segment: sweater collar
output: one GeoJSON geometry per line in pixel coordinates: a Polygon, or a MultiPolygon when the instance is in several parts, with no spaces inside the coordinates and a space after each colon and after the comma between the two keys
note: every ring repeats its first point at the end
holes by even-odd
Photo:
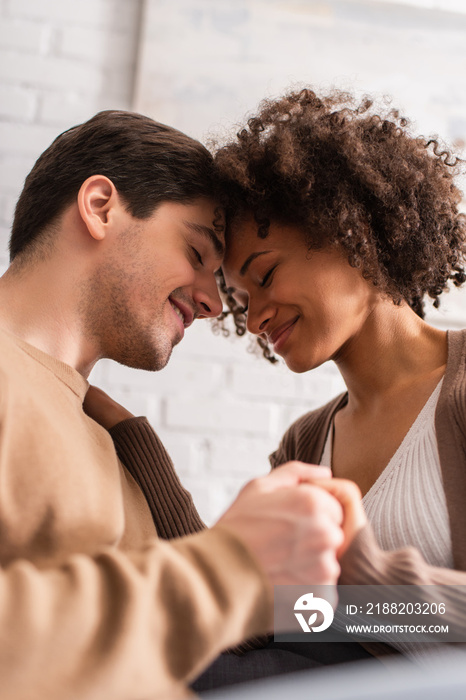
{"type": "Polygon", "coordinates": [[[35,360],[48,369],[74,393],[79,398],[82,403],[89,387],[89,383],[76,369],[56,358],[46,353],[18,337],[3,329],[2,332],[9,336],[12,341],[22,350],[35,360]]]}

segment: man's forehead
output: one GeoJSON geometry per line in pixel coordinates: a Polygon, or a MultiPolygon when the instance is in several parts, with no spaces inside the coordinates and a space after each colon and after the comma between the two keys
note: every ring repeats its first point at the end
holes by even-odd
{"type": "Polygon", "coordinates": [[[224,228],[220,229],[212,224],[212,227],[190,220],[184,220],[184,225],[189,229],[196,233],[201,235],[208,239],[215,249],[216,254],[219,259],[223,259],[225,253],[224,232],[224,228]]]}

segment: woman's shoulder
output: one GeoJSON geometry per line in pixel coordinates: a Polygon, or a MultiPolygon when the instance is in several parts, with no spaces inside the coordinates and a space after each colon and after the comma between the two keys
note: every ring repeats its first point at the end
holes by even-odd
{"type": "Polygon", "coordinates": [[[464,357],[464,353],[466,350],[466,328],[462,329],[450,329],[447,331],[448,343],[448,347],[449,355],[453,354],[455,355],[458,353],[464,357]]]}
{"type": "Polygon", "coordinates": [[[293,422],[283,435],[278,448],[270,457],[273,468],[284,462],[296,459],[304,462],[315,463],[320,454],[331,419],[335,412],[347,402],[347,393],[342,393],[323,406],[306,413],[293,422]]]}
{"type": "Polygon", "coordinates": [[[447,335],[448,339],[448,357],[444,380],[445,390],[448,390],[449,393],[459,391],[466,394],[466,329],[461,330],[449,330],[447,335]]]}
{"type": "Polygon", "coordinates": [[[437,409],[437,422],[447,421],[449,426],[454,426],[456,431],[459,427],[466,440],[466,329],[462,330],[448,330],[448,359],[437,409]]]}
{"type": "Polygon", "coordinates": [[[297,435],[310,429],[314,430],[321,424],[327,422],[336,410],[342,407],[347,400],[347,393],[345,392],[333,398],[329,402],[322,406],[306,413],[301,416],[291,424],[287,431],[297,435]]]}

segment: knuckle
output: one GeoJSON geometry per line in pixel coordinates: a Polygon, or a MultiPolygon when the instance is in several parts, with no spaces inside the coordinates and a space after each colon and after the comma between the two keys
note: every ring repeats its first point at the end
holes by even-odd
{"type": "Polygon", "coordinates": [[[312,515],[314,510],[314,504],[312,495],[305,491],[301,489],[298,495],[296,504],[298,513],[306,517],[312,515]]]}
{"type": "Polygon", "coordinates": [[[341,572],[341,568],[338,562],[335,559],[335,561],[328,565],[328,579],[331,583],[335,582],[335,584],[338,580],[340,576],[341,572]]]}
{"type": "Polygon", "coordinates": [[[342,511],[341,507],[337,501],[328,493],[318,486],[306,485],[306,487],[300,487],[300,491],[302,500],[302,506],[309,514],[317,516],[327,516],[329,512],[333,513],[335,518],[342,511]]]}
{"type": "Polygon", "coordinates": [[[348,480],[347,481],[347,487],[350,494],[354,499],[361,499],[362,497],[361,491],[360,489],[355,482],[348,480]]]}
{"type": "Polygon", "coordinates": [[[336,524],[340,525],[343,521],[344,515],[344,511],[342,506],[336,499],[331,496],[329,501],[325,505],[325,516],[331,521],[334,526],[336,524]]]}
{"type": "Polygon", "coordinates": [[[326,541],[329,537],[328,529],[326,524],[323,520],[319,519],[314,519],[309,525],[310,533],[315,546],[319,545],[322,547],[326,547],[326,541]]]}
{"type": "Polygon", "coordinates": [[[343,531],[339,528],[332,528],[327,531],[326,543],[328,548],[333,552],[336,553],[344,542],[344,536],[343,531]]]}
{"type": "Polygon", "coordinates": [[[341,484],[343,485],[347,493],[351,498],[356,500],[362,498],[361,490],[354,481],[347,479],[340,479],[341,484]]]}
{"type": "Polygon", "coordinates": [[[278,468],[282,470],[291,471],[296,468],[297,462],[293,460],[284,463],[279,466],[278,468]]]}
{"type": "Polygon", "coordinates": [[[253,493],[261,490],[262,486],[262,482],[263,478],[257,477],[248,482],[241,488],[240,493],[243,494],[253,494],[253,493]]]}
{"type": "Polygon", "coordinates": [[[344,541],[344,535],[342,529],[331,519],[326,516],[321,518],[314,518],[308,521],[306,534],[307,540],[311,549],[322,551],[329,551],[336,552],[344,541]]]}
{"type": "Polygon", "coordinates": [[[336,582],[339,576],[341,571],[340,566],[337,561],[335,556],[328,553],[321,555],[318,565],[318,569],[317,574],[321,582],[325,582],[332,583],[336,582]]]}
{"type": "Polygon", "coordinates": [[[302,502],[302,506],[307,512],[314,513],[318,509],[319,505],[319,495],[318,490],[316,487],[309,485],[301,486],[299,490],[302,502]]]}
{"type": "Polygon", "coordinates": [[[322,547],[328,549],[332,551],[336,551],[341,545],[343,543],[344,537],[342,530],[338,527],[336,527],[331,523],[330,525],[324,528],[321,536],[322,540],[322,547]]]}
{"type": "Polygon", "coordinates": [[[339,549],[344,542],[345,538],[342,528],[338,528],[334,530],[333,537],[333,545],[331,546],[337,550],[339,549]]]}

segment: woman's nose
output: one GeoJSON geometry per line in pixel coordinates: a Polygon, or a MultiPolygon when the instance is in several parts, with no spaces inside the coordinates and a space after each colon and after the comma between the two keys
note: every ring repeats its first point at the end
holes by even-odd
{"type": "Polygon", "coordinates": [[[253,334],[258,335],[266,333],[272,314],[270,309],[265,308],[261,310],[257,310],[254,305],[251,305],[251,299],[248,308],[246,326],[248,331],[253,334]]]}

